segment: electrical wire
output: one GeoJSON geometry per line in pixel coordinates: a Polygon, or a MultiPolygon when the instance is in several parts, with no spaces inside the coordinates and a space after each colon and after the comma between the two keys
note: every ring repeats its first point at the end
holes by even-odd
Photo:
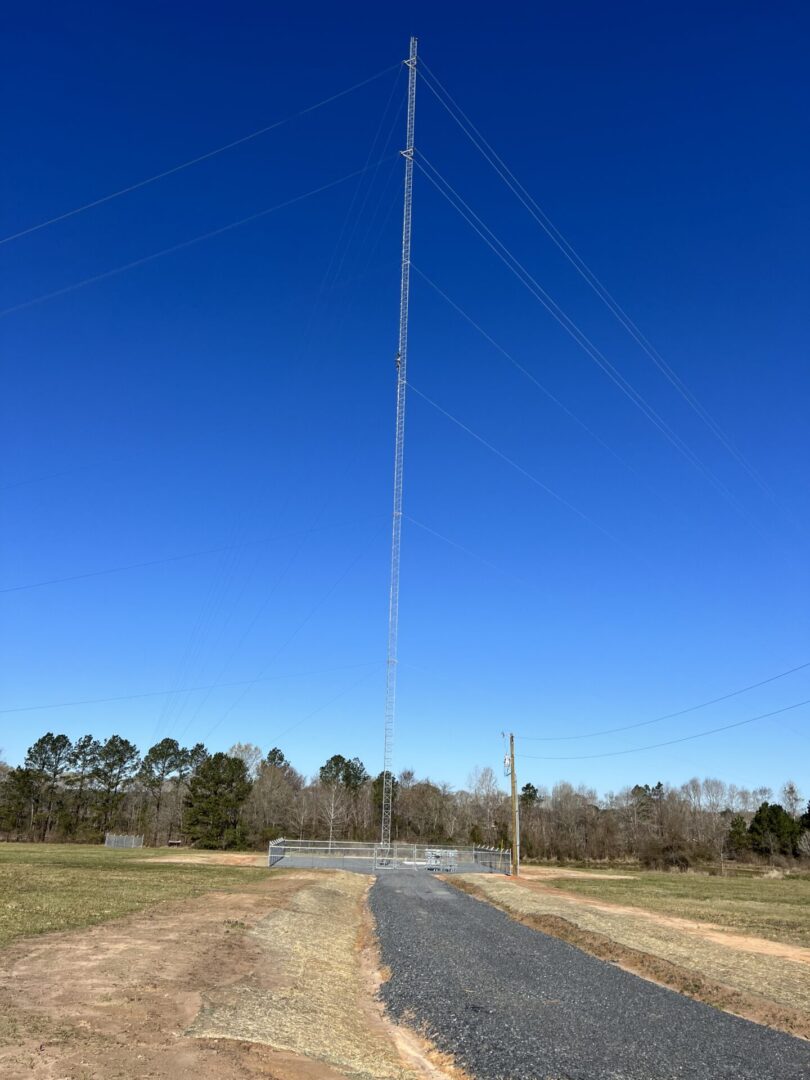
{"type": "Polygon", "coordinates": [[[145,179],[113,192],[52,218],[0,239],[2,245],[74,216],[119,197],[144,187],[245,143],[312,112],[359,89],[380,78],[401,65],[393,64],[344,90],[332,95],[285,118],[264,126],[254,131],[145,179]]]}
{"type": "Polygon", "coordinates": [[[0,318],[80,289],[146,264],[166,255],[180,251],[244,225],[258,220],[280,210],[296,204],[348,181],[378,164],[374,163],[361,169],[356,170],[337,179],[270,207],[199,235],[80,281],[1,310],[0,318]]]}
{"type": "Polygon", "coordinates": [[[287,679],[308,677],[355,669],[359,667],[381,667],[384,661],[372,661],[359,664],[342,666],[309,671],[295,672],[251,679],[159,690],[148,691],[131,694],[92,698],[23,706],[0,708],[0,714],[10,714],[96,704],[137,700],[150,697],[156,697],[174,693],[186,693],[253,685],[258,682],[269,682],[287,679]]]}
{"type": "Polygon", "coordinates": [[[629,550],[623,542],[546,484],[490,443],[416,387],[409,380],[408,387],[428,404],[451,421],[511,467],[541,489],[548,495],[584,521],[605,535],[613,542],[624,549],[629,550]]]}
{"type": "Polygon", "coordinates": [[[239,544],[225,545],[178,554],[170,556],[75,574],[0,588],[0,595],[93,578],[141,568],[145,568],[232,550],[271,543],[280,540],[304,536],[326,529],[350,528],[361,522],[352,522],[341,525],[332,525],[280,534],[239,544]]]}
{"type": "Polygon", "coordinates": [[[718,423],[674,370],[666,361],[552,221],[467,116],[429,67],[422,60],[419,73],[425,84],[471,142],[547,235],[636,343],[661,372],[716,438],[757,484],[773,500],[777,499],[774,492],[734,445],[718,423]]]}
{"type": "Polygon", "coordinates": [[[65,476],[92,469],[97,468],[102,464],[106,464],[106,462],[94,462],[49,473],[0,484],[0,491],[8,490],[24,486],[35,483],[40,483],[65,476]]]}
{"type": "Polygon", "coordinates": [[[601,730],[584,734],[563,736],[530,736],[518,735],[514,736],[524,741],[547,742],[571,741],[597,737],[627,731],[680,717],[735,697],[761,687],[810,667],[810,660],[790,669],[755,683],[687,708],[648,720],[613,728],[601,730]]]}
{"type": "Polygon", "coordinates": [[[533,760],[556,761],[568,761],[587,760],[626,755],[669,746],[697,739],[743,726],[764,719],[770,718],[810,704],[810,698],[777,710],[694,734],[654,744],[622,750],[586,755],[566,756],[546,756],[521,754],[521,758],[533,760]]]}

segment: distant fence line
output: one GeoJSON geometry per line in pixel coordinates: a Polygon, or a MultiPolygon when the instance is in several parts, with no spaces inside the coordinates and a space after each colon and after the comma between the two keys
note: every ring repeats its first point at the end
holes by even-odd
{"type": "Polygon", "coordinates": [[[144,841],[144,835],[139,836],[122,834],[116,834],[108,832],[105,836],[104,846],[110,848],[126,848],[130,849],[143,847],[144,841]]]}

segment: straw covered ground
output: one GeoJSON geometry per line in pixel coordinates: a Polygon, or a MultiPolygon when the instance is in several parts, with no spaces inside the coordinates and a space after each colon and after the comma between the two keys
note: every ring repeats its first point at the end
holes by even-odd
{"type": "Polygon", "coordinates": [[[265,961],[248,978],[208,993],[189,1034],[211,1038],[234,1038],[265,1044],[319,1061],[357,1080],[410,1080],[418,1075],[442,1075],[426,1061],[419,1061],[420,1050],[405,1033],[386,1024],[373,998],[376,963],[371,926],[364,905],[371,879],[355,873],[319,871],[296,894],[294,906],[272,912],[250,931],[265,961]]]}

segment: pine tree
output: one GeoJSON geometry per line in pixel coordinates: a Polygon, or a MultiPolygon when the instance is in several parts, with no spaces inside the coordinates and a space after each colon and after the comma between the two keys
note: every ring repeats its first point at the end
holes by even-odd
{"type": "Polygon", "coordinates": [[[195,846],[203,848],[220,849],[244,847],[246,839],[245,831],[240,822],[242,808],[252,788],[244,760],[217,753],[204,760],[190,780],[188,791],[184,801],[185,811],[183,825],[184,831],[195,846]]]}
{"type": "Polygon", "coordinates": [[[100,746],[92,776],[98,794],[99,823],[100,831],[105,832],[111,828],[123,797],[123,792],[137,770],[139,763],[139,752],[134,744],[117,735],[112,735],[100,746]]]}
{"type": "Polygon", "coordinates": [[[793,819],[780,804],[770,804],[764,801],[754,815],[749,828],[752,849],[760,853],[772,856],[779,854],[794,856],[798,854],[798,843],[802,830],[801,824],[793,819]]]}
{"type": "Polygon", "coordinates": [[[39,777],[42,788],[40,823],[40,837],[43,841],[50,831],[53,819],[54,800],[58,783],[68,768],[72,746],[70,739],[65,734],[55,735],[49,731],[28,749],[25,761],[25,767],[39,777]]]}
{"type": "Polygon", "coordinates": [[[735,854],[740,853],[751,848],[751,837],[744,817],[738,814],[733,817],[730,822],[727,840],[728,848],[735,854]]]}
{"type": "Polygon", "coordinates": [[[173,776],[178,774],[187,760],[190,751],[182,749],[174,738],[165,738],[151,747],[144,757],[140,768],[139,777],[151,796],[154,804],[154,823],[153,844],[157,845],[160,826],[160,812],[166,783],[173,776]]]}

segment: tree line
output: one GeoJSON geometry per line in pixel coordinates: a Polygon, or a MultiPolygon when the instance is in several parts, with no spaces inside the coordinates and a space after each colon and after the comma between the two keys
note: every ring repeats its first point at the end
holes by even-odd
{"type": "MultiPolygon", "coordinates": [[[[0,834],[7,839],[100,843],[107,831],[134,833],[156,846],[174,840],[206,848],[257,848],[276,837],[375,840],[379,827],[384,774],[372,777],[359,759],[333,754],[310,779],[296,770],[278,747],[265,754],[250,743],[237,743],[226,753],[211,753],[201,744],[183,748],[174,738],[163,738],[142,755],[132,742],[116,734],[102,741],[88,734],[73,742],[65,735],[47,732],[29,748],[22,766],[12,768],[0,763],[0,834]]],[[[548,788],[525,782],[519,794],[522,856],[546,860],[637,860],[648,866],[687,866],[694,862],[764,857],[772,861],[810,857],[810,810],[792,780],[783,785],[778,803],[768,787],[749,790],[711,778],[693,779],[679,786],[638,784],[600,798],[592,789],[563,782],[548,788]]],[[[463,790],[404,771],[393,779],[394,805],[392,835],[405,842],[509,846],[511,830],[511,804],[490,768],[476,769],[463,790]]]]}

